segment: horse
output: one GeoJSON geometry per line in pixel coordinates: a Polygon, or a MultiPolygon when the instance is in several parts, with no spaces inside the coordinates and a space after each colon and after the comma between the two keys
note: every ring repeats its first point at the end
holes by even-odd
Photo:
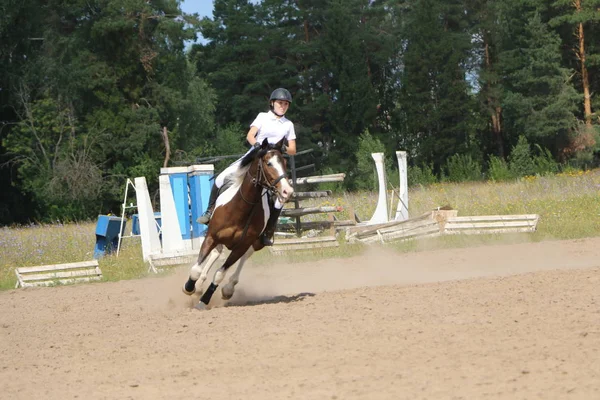
{"type": "Polygon", "coordinates": [[[239,260],[238,266],[226,285],[221,290],[223,299],[227,300],[232,297],[243,266],[250,256],[264,247],[259,238],[265,228],[270,214],[269,196],[276,196],[282,204],[290,199],[294,191],[287,177],[286,161],[282,153],[284,139],[273,145],[265,139],[260,145],[253,148],[240,160],[238,170],[231,175],[228,187],[219,194],[204,240],[201,246],[197,262],[191,267],[189,277],[183,287],[183,293],[192,296],[206,279],[212,265],[219,257],[225,245],[231,252],[221,267],[215,272],[213,280],[200,299],[204,305],[208,305],[213,294],[224,278],[229,267],[239,260]]]}

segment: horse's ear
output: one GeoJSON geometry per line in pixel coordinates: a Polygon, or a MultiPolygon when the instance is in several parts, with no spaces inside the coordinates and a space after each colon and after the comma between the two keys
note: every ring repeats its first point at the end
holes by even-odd
{"type": "Polygon", "coordinates": [[[262,143],[261,146],[262,149],[266,149],[269,145],[269,143],[267,139],[265,138],[262,143]]]}
{"type": "Polygon", "coordinates": [[[286,140],[286,138],[282,138],[281,140],[274,145],[274,149],[275,148],[281,151],[282,148],[286,140]]]}

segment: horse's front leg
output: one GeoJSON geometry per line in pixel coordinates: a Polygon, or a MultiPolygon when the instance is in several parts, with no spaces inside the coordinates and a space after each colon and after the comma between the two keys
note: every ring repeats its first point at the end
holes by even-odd
{"type": "MultiPolygon", "coordinates": [[[[201,285],[206,281],[209,271],[214,263],[220,256],[223,250],[223,245],[217,245],[215,249],[211,253],[206,261],[203,265],[198,282],[196,284],[197,288],[201,288],[201,285]]],[[[202,292],[199,293],[202,294],[202,292]]]]}
{"type": "MultiPolygon", "coordinates": [[[[198,260],[191,268],[189,277],[182,289],[185,294],[190,295],[194,294],[196,290],[196,283],[201,276],[206,266],[210,267],[218,257],[220,253],[217,254],[216,257],[212,254],[212,250],[217,246],[215,241],[209,236],[207,236],[202,244],[198,260]],[[207,261],[204,266],[204,268],[200,268],[204,261],[207,261]],[[210,258],[206,259],[210,254],[210,258]]],[[[206,270],[205,275],[208,274],[206,270]]]]}
{"type": "Polygon", "coordinates": [[[249,246],[239,246],[232,250],[224,263],[215,273],[213,280],[207,289],[199,300],[207,306],[213,294],[221,282],[224,278],[229,267],[241,258],[248,250],[249,246]]]}
{"type": "Polygon", "coordinates": [[[230,277],[227,284],[221,289],[222,295],[222,299],[227,300],[231,299],[233,295],[235,290],[235,286],[239,281],[239,277],[242,269],[245,263],[251,256],[254,252],[253,246],[251,246],[246,252],[240,259],[236,268],[234,272],[230,277]]]}

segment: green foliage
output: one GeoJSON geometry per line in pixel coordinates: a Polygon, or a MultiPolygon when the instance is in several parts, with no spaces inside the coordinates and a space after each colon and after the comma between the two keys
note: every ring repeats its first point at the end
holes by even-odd
{"type": "Polygon", "coordinates": [[[401,133],[401,146],[413,154],[417,154],[416,165],[433,162],[436,170],[440,169],[451,155],[477,145],[471,141],[476,140],[475,129],[477,121],[472,112],[474,100],[470,93],[470,86],[464,78],[469,73],[465,70],[469,64],[469,51],[472,46],[472,38],[467,29],[463,3],[458,1],[446,1],[421,0],[412,2],[403,2],[395,6],[395,10],[401,18],[403,46],[398,78],[401,83],[398,95],[399,103],[395,111],[394,127],[401,133]]]}
{"type": "Polygon", "coordinates": [[[534,144],[535,148],[537,149],[538,153],[533,159],[535,167],[535,171],[537,175],[550,175],[555,174],[559,172],[559,167],[558,163],[554,160],[553,156],[549,150],[543,148],[538,144],[534,144]]]}
{"type": "MultiPolygon", "coordinates": [[[[13,163],[17,168],[19,175],[23,180],[22,187],[39,207],[38,212],[43,213],[34,216],[39,220],[75,220],[87,217],[91,211],[97,209],[103,184],[101,168],[93,159],[90,149],[94,140],[78,132],[80,128],[73,114],[73,109],[66,105],[57,103],[52,98],[43,98],[32,103],[24,102],[22,120],[7,136],[5,143],[7,151],[14,156],[13,163]]],[[[24,94],[23,99],[29,97],[24,94]]]]}
{"type": "Polygon", "coordinates": [[[514,177],[522,177],[535,174],[536,170],[535,165],[532,158],[530,146],[525,136],[520,136],[516,145],[513,147],[509,156],[509,168],[514,177]]]}
{"type": "Polygon", "coordinates": [[[360,135],[358,142],[358,149],[355,155],[356,159],[356,165],[353,176],[353,186],[359,190],[377,190],[378,184],[377,174],[374,161],[371,153],[377,153],[384,152],[384,146],[378,139],[373,137],[368,130],[360,135]]]}
{"type": "MultiPolygon", "coordinates": [[[[214,142],[214,150],[213,155],[227,155],[244,154],[248,149],[248,145],[246,138],[247,131],[240,124],[234,123],[218,130],[217,136],[214,142]]],[[[231,159],[220,161],[215,163],[215,170],[220,171],[226,168],[233,160],[231,159]]]]}
{"type": "Polygon", "coordinates": [[[482,179],[482,166],[469,155],[459,154],[455,154],[447,160],[445,167],[446,171],[446,180],[452,182],[477,181],[482,179]]]}
{"type": "Polygon", "coordinates": [[[189,85],[186,91],[181,106],[181,111],[176,129],[176,135],[174,138],[177,149],[190,150],[202,145],[207,140],[214,139],[217,134],[218,129],[214,119],[216,96],[215,90],[205,81],[194,75],[195,68],[189,63],[187,72],[190,77],[189,85]]]}
{"type": "Polygon", "coordinates": [[[495,182],[507,181],[515,178],[511,171],[507,162],[503,158],[491,155],[489,160],[488,167],[488,180],[495,182]]]}
{"type": "Polygon", "coordinates": [[[414,166],[408,166],[407,177],[409,186],[420,186],[418,185],[426,186],[430,185],[439,181],[433,171],[433,166],[431,163],[430,165],[414,166]]]}
{"type": "MultiPolygon", "coordinates": [[[[552,147],[556,152],[558,145],[557,140],[565,140],[576,126],[575,112],[578,100],[577,92],[569,83],[569,77],[573,72],[562,66],[560,50],[561,43],[558,35],[550,30],[547,24],[543,22],[539,9],[530,9],[530,5],[519,2],[514,13],[521,12],[512,22],[516,24],[520,20],[520,26],[511,32],[507,32],[507,49],[501,53],[501,68],[507,77],[504,89],[502,106],[503,106],[504,131],[514,145],[518,136],[524,135],[527,139],[541,144],[545,147],[552,147]]],[[[523,170],[518,173],[531,173],[533,170],[523,170]]]]}
{"type": "MultiPolygon", "coordinates": [[[[14,71],[13,80],[1,82],[0,116],[15,119],[6,129],[0,129],[0,162],[6,148],[7,162],[18,175],[12,180],[36,205],[28,217],[40,220],[93,217],[103,208],[112,209],[127,177],[146,176],[151,186],[156,184],[159,169],[165,157],[161,133],[165,128],[169,133],[172,152],[188,151],[201,141],[200,136],[214,133],[213,107],[214,92],[195,76],[195,69],[187,62],[183,42],[194,37],[195,21],[180,12],[176,2],[160,2],[103,0],[99,3],[74,4],[67,2],[52,2],[40,4],[24,19],[36,21],[37,25],[27,25],[22,37],[43,39],[31,43],[29,39],[9,38],[10,56],[0,48],[0,64],[11,64],[11,59],[27,60],[24,67],[14,71]],[[36,44],[28,47],[13,47],[19,41],[36,44]],[[14,116],[3,112],[6,108],[14,110],[14,116]],[[12,93],[9,99],[3,93],[12,93]]],[[[12,26],[5,27],[0,21],[0,36],[12,30],[12,26]]],[[[16,17],[27,8],[10,7],[16,17]]]]}
{"type": "Polygon", "coordinates": [[[213,17],[201,20],[181,12],[177,1],[112,0],[78,1],[0,1],[0,168],[0,222],[92,217],[98,212],[118,209],[125,179],[145,175],[154,194],[159,170],[167,156],[163,133],[167,131],[171,164],[195,162],[197,157],[245,152],[247,127],[259,111],[266,110],[268,94],[277,87],[288,87],[295,98],[287,116],[295,123],[299,150],[313,147],[317,171],[347,172],[344,189],[377,189],[372,152],[387,152],[386,173],[392,186],[398,179],[393,151],[406,150],[411,154],[410,185],[427,184],[441,180],[477,179],[484,154],[494,154],[509,161],[491,158],[487,172],[492,180],[504,180],[513,175],[552,174],[558,167],[555,160],[564,160],[574,167],[591,168],[600,162],[598,119],[586,121],[581,105],[583,81],[580,61],[572,50],[580,45],[572,30],[581,22],[584,28],[587,72],[593,113],[600,107],[600,55],[597,0],[583,2],[579,11],[567,0],[549,2],[512,0],[463,2],[458,0],[370,1],[215,0],[213,17]],[[205,41],[186,47],[200,30],[205,41]],[[370,144],[359,145],[364,132],[371,134],[370,144]],[[528,139],[529,154],[519,140],[521,135],[528,139]]]}

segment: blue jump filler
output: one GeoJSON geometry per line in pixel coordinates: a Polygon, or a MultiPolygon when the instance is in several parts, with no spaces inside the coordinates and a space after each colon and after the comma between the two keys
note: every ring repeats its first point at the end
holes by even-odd
{"type": "MultiPolygon", "coordinates": [[[[107,254],[117,250],[119,237],[119,230],[121,226],[121,218],[107,215],[99,215],[96,227],[96,243],[93,258],[98,259],[107,254]]],[[[123,231],[120,233],[123,234],[126,225],[126,221],[123,221],[123,231]]]]}

